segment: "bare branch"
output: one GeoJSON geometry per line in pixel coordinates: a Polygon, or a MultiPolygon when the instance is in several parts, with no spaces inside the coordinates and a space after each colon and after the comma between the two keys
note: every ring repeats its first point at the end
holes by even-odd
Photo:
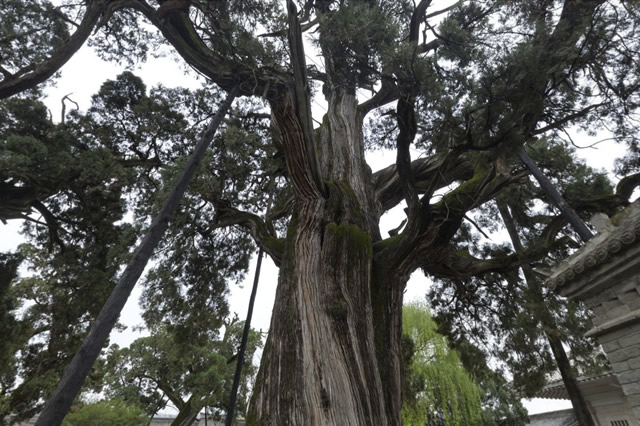
{"type": "Polygon", "coordinates": [[[490,240],[491,239],[482,229],[476,222],[467,215],[465,213],[464,218],[464,219],[471,223],[485,238],[490,240]]]}
{"type": "Polygon", "coordinates": [[[68,97],[73,93],[69,93],[62,98],[61,102],[62,106],[61,111],[61,123],[64,124],[65,122],[66,109],[66,105],[65,101],[67,100],[75,105],[76,109],[76,111],[79,110],[79,104],[68,97]]]}

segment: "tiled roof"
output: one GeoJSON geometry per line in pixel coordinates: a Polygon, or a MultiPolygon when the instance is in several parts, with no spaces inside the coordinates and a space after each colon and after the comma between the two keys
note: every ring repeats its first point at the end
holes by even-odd
{"type": "Polygon", "coordinates": [[[527,426],[578,426],[578,422],[572,409],[568,410],[564,410],[547,413],[538,414],[528,416],[531,417],[527,426]]]}
{"type": "MultiPolygon", "coordinates": [[[[569,399],[567,391],[562,380],[561,379],[549,383],[542,388],[535,396],[536,398],[555,399],[569,399]]],[[[598,381],[609,382],[616,379],[612,372],[608,372],[603,374],[592,376],[582,376],[577,378],[576,382],[581,385],[598,381]]]]}
{"type": "Polygon", "coordinates": [[[575,253],[563,261],[554,268],[553,274],[545,283],[552,289],[563,287],[567,283],[586,274],[597,266],[604,263],[621,254],[640,241],[640,199],[634,202],[622,212],[614,217],[612,221],[618,226],[609,226],[589,241],[575,253]]]}

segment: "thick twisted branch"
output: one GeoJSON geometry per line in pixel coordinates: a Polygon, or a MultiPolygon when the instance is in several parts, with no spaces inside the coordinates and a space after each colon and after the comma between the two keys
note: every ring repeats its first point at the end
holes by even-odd
{"type": "Polygon", "coordinates": [[[258,246],[271,257],[276,265],[279,266],[283,253],[283,244],[282,240],[277,238],[276,233],[272,225],[268,222],[263,221],[259,216],[251,213],[238,210],[228,206],[217,205],[216,214],[213,221],[215,227],[239,226],[249,232],[258,246]]]}
{"type": "Polygon", "coordinates": [[[192,67],[210,79],[220,87],[228,91],[240,83],[240,95],[248,96],[255,95],[270,99],[279,98],[291,82],[291,76],[282,71],[271,68],[253,67],[221,56],[208,47],[198,34],[189,17],[188,10],[178,8],[167,11],[157,10],[142,0],[133,0],[126,2],[126,7],[136,10],[144,15],[161,32],[164,37],[176,50],[181,57],[192,67]]]}
{"type": "Polygon", "coordinates": [[[0,99],[8,98],[13,95],[32,88],[45,81],[58,71],[81,47],[91,34],[103,14],[106,13],[106,6],[109,0],[95,0],[89,2],[81,22],[74,33],[54,52],[50,58],[39,64],[31,64],[26,68],[19,71],[14,75],[7,75],[7,73],[3,73],[5,77],[0,83],[0,99]]]}
{"type": "MultiPolygon", "coordinates": [[[[445,186],[457,181],[469,179],[473,176],[473,169],[471,163],[464,157],[458,158],[454,164],[448,168],[444,169],[445,156],[431,157],[418,159],[411,162],[411,167],[416,189],[419,194],[423,194],[431,188],[437,190],[445,186]]],[[[375,192],[378,202],[381,204],[383,212],[387,211],[394,207],[403,200],[400,177],[397,171],[397,166],[393,164],[373,174],[375,192]]]]}

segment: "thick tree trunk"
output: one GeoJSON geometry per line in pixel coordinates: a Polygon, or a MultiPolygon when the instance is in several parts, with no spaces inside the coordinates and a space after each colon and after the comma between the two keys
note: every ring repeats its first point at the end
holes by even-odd
{"type": "MultiPolygon", "coordinates": [[[[361,127],[355,97],[338,91],[329,97],[329,110],[320,131],[316,131],[320,166],[329,196],[306,197],[299,192],[296,201],[296,213],[290,225],[282,260],[270,331],[254,390],[248,421],[249,425],[400,425],[400,390],[401,386],[400,347],[402,283],[390,282],[380,268],[374,267],[373,240],[379,238],[376,219],[367,215],[375,211],[370,171],[365,163],[361,127]]],[[[295,127],[288,119],[286,103],[273,109],[275,121],[286,145],[295,127]]]]}
{"type": "Polygon", "coordinates": [[[195,404],[192,396],[191,398],[180,407],[178,414],[171,424],[171,426],[190,426],[196,421],[198,414],[202,408],[199,404],[195,404]]]}

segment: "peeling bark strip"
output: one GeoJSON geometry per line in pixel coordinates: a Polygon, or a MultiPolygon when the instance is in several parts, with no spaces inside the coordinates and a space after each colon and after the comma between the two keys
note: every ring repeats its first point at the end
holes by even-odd
{"type": "Polygon", "coordinates": [[[272,122],[277,133],[281,136],[286,165],[293,183],[295,193],[298,199],[305,200],[326,196],[326,189],[320,172],[313,133],[312,114],[310,104],[310,92],[306,72],[306,66],[302,35],[294,1],[288,0],[287,5],[289,23],[288,36],[292,66],[294,78],[293,85],[271,101],[272,115],[272,122]]]}
{"type": "Polygon", "coordinates": [[[181,175],[162,207],[152,222],[150,227],[102,309],[82,345],[76,353],[53,394],[47,402],[37,421],[35,426],[58,426],[67,414],[73,401],[78,394],[88,374],[100,353],[124,306],[131,292],[168,226],[170,218],[176,210],[184,194],[217,130],[238,92],[237,86],[228,95],[219,108],[216,114],[200,139],[181,175]]]}
{"type": "Polygon", "coordinates": [[[296,116],[299,122],[299,141],[292,139],[287,139],[287,135],[283,135],[285,142],[285,156],[287,147],[286,142],[301,143],[306,162],[304,169],[314,187],[314,192],[318,192],[325,197],[326,191],[320,173],[315,147],[313,132],[312,113],[310,103],[310,90],[306,72],[306,65],[302,34],[295,4],[292,0],[288,0],[287,5],[289,24],[288,36],[292,66],[294,77],[294,86],[292,103],[294,107],[296,116]]]}
{"type": "Polygon", "coordinates": [[[306,141],[304,136],[303,129],[297,116],[291,95],[286,93],[278,105],[272,105],[272,113],[276,125],[282,136],[282,142],[286,165],[292,181],[296,197],[300,199],[312,199],[322,197],[322,193],[316,185],[306,148],[306,141]]]}

